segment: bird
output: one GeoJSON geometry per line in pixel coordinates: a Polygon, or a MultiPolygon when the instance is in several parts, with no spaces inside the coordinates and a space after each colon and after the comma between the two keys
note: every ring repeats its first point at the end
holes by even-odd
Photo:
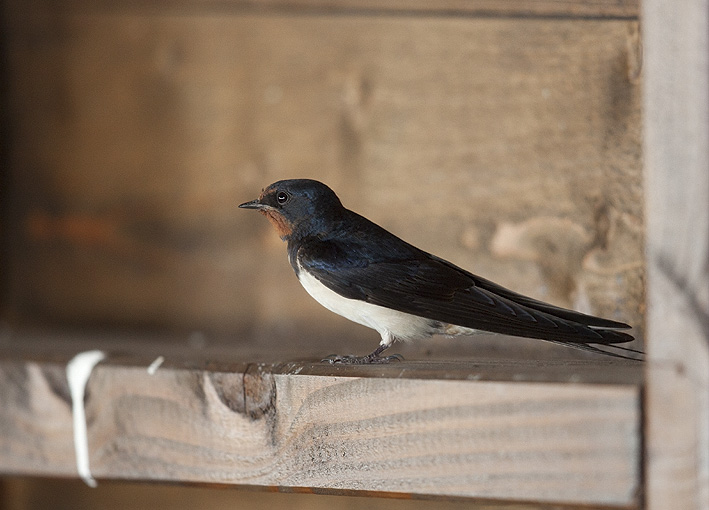
{"type": "Polygon", "coordinates": [[[563,308],[517,293],[414,246],[361,215],[344,207],[335,192],[322,182],[310,179],[279,180],[266,187],[256,199],[240,204],[239,208],[256,210],[265,215],[287,246],[288,259],[299,281],[309,295],[330,311],[377,331],[382,336],[378,347],[366,356],[334,355],[322,361],[346,364],[369,364],[388,363],[402,357],[381,355],[395,340],[412,341],[439,334],[452,337],[484,332],[539,339],[622,358],[637,359],[597,348],[611,346],[636,353],[643,352],[617,346],[634,340],[633,336],[621,330],[631,328],[628,324],[563,308]]]}

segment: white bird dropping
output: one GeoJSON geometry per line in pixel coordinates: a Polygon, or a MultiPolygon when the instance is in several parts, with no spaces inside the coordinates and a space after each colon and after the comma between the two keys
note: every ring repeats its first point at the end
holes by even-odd
{"type": "Polygon", "coordinates": [[[105,353],[99,350],[92,350],[79,353],[67,363],[66,371],[72,402],[73,430],[76,461],[78,474],[88,486],[93,488],[97,486],[97,482],[91,475],[89,464],[88,437],[84,403],[85,389],[93,369],[99,362],[105,358],[105,353]]]}

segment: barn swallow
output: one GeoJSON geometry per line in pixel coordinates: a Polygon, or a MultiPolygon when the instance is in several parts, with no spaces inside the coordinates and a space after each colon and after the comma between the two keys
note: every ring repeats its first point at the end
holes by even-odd
{"type": "Polygon", "coordinates": [[[385,363],[397,357],[380,355],[396,340],[416,340],[437,334],[455,336],[486,332],[540,339],[619,357],[624,356],[599,349],[593,345],[612,346],[633,341],[633,336],[617,330],[631,328],[627,324],[593,316],[551,305],[514,292],[411,245],[373,222],[344,207],[334,192],[322,182],[306,179],[277,181],[263,190],[259,198],[238,206],[242,208],[258,210],[267,217],[287,246],[289,260],[300,282],[307,292],[324,307],[352,321],[377,330],[381,336],[381,343],[371,354],[364,356],[336,356],[323,361],[342,363],[385,363]]]}

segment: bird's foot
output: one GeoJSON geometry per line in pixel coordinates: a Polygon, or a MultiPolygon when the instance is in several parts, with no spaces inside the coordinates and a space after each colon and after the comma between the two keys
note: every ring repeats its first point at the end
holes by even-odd
{"type": "Polygon", "coordinates": [[[365,356],[343,355],[331,355],[321,361],[326,363],[335,364],[346,364],[355,365],[372,364],[386,364],[392,362],[398,362],[404,360],[403,356],[397,354],[388,356],[383,356],[375,355],[373,353],[365,356]]]}
{"type": "Polygon", "coordinates": [[[366,364],[386,364],[392,362],[404,361],[402,355],[381,356],[374,356],[368,355],[364,356],[344,355],[331,355],[321,361],[326,363],[335,364],[363,365],[366,364]]]}
{"type": "Polygon", "coordinates": [[[360,357],[351,355],[340,356],[338,355],[331,355],[321,361],[333,364],[384,364],[396,361],[403,361],[404,358],[401,355],[379,356],[390,344],[380,344],[375,351],[365,356],[360,357]]]}

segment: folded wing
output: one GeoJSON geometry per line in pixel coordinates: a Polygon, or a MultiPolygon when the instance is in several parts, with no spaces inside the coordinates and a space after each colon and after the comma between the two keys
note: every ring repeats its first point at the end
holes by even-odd
{"type": "Polygon", "coordinates": [[[319,241],[298,254],[298,263],[331,290],[351,299],[356,299],[446,323],[502,334],[543,339],[563,343],[588,344],[615,344],[633,341],[633,336],[616,330],[630,328],[627,324],[600,318],[548,304],[514,292],[462,269],[444,260],[407,245],[405,250],[398,246],[395,254],[390,257],[365,257],[351,246],[342,246],[336,241],[319,241]]]}

